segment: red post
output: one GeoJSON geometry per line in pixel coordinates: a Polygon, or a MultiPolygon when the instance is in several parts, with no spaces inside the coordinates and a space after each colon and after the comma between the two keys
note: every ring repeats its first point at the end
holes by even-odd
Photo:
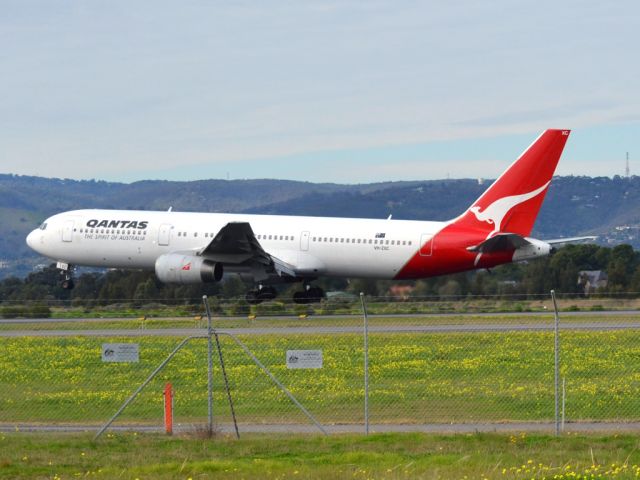
{"type": "Polygon", "coordinates": [[[165,430],[168,435],[172,435],[173,429],[173,394],[172,387],[171,383],[167,383],[164,390],[163,394],[164,398],[164,420],[165,430]]]}

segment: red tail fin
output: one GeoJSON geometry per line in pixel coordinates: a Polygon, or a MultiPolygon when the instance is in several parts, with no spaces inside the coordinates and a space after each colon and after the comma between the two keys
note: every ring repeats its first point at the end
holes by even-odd
{"type": "Polygon", "coordinates": [[[491,236],[498,232],[516,233],[523,236],[529,236],[569,134],[571,130],[557,130],[551,129],[545,131],[472,205],[465,213],[452,222],[465,227],[486,229],[491,236]]]}

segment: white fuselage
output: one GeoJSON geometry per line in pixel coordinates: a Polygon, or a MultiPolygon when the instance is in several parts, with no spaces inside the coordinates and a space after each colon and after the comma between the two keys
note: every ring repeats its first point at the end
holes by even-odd
{"type": "Polygon", "coordinates": [[[161,255],[173,252],[197,252],[205,248],[222,228],[230,222],[248,222],[261,246],[266,252],[295,267],[298,272],[311,276],[319,275],[345,277],[394,278],[408,261],[419,252],[420,246],[424,244],[447,224],[442,222],[286,216],[117,210],[75,210],[52,216],[28,236],[27,243],[36,251],[58,261],[76,265],[118,268],[136,268],[153,269],[156,261],[161,255]]]}

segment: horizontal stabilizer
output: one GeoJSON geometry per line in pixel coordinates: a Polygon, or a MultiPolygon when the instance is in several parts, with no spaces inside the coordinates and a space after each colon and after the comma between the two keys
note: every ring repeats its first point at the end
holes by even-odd
{"type": "Polygon", "coordinates": [[[595,236],[584,236],[580,237],[563,238],[548,240],[543,240],[547,243],[555,247],[561,247],[567,244],[577,243],[589,241],[594,241],[599,237],[595,236]]]}
{"type": "Polygon", "coordinates": [[[513,250],[532,243],[522,236],[514,233],[500,233],[490,238],[475,246],[468,247],[467,250],[472,252],[487,253],[501,252],[513,250]]]}

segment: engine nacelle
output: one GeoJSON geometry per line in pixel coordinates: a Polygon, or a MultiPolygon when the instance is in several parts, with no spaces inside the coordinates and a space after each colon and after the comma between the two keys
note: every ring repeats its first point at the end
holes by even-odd
{"type": "Polygon", "coordinates": [[[223,276],[223,265],[199,256],[187,255],[177,253],[163,254],[155,261],[155,271],[156,275],[161,282],[166,283],[188,284],[217,282],[221,280],[223,276]]]}

